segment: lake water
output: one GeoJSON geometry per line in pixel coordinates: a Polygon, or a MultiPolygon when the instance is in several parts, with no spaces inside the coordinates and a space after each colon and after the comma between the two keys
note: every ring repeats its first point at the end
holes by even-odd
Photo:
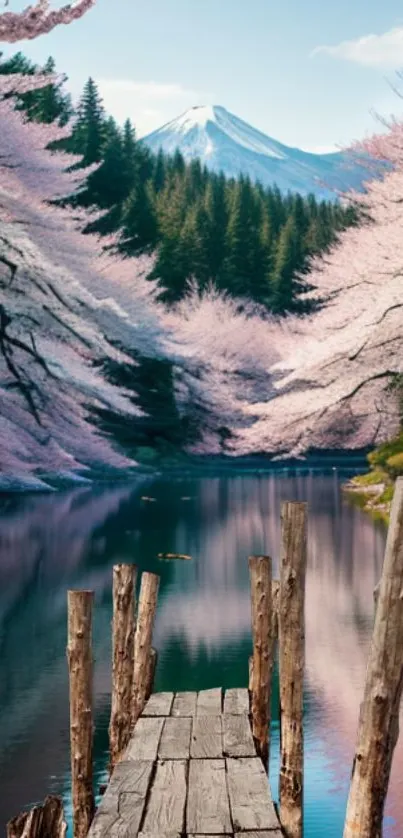
{"type": "MultiPolygon", "coordinates": [[[[160,572],[161,582],[154,643],[159,652],[156,689],[177,690],[247,685],[248,658],[251,648],[248,554],[265,552],[272,555],[277,575],[280,537],[280,507],[283,500],[309,501],[308,565],[306,591],[305,787],[305,838],[341,838],[369,640],[373,623],[373,590],[381,571],[386,531],[341,498],[340,483],[347,477],[334,470],[331,474],[289,472],[177,478],[145,478],[132,485],[83,489],[52,495],[0,498],[0,830],[10,817],[52,791],[63,794],[68,809],[69,781],[68,686],[66,660],[66,592],[68,588],[94,589],[95,720],[96,781],[101,782],[107,761],[107,730],[109,719],[111,638],[110,634],[112,564],[135,561],[141,569],[160,572]],[[158,552],[190,553],[193,561],[157,561],[158,552]]],[[[388,801],[385,837],[401,837],[403,821],[403,741],[397,745],[388,801]]],[[[278,767],[278,699],[274,693],[271,768],[272,794],[277,797],[278,767]]]]}

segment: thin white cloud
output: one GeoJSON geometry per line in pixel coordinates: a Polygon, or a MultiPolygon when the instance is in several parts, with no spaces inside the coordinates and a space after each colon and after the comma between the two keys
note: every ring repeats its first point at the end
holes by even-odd
{"type": "Polygon", "coordinates": [[[352,40],[346,40],[334,46],[325,45],[316,47],[310,55],[326,54],[332,57],[356,63],[368,67],[387,69],[399,69],[403,64],[403,25],[392,29],[380,35],[371,34],[352,40]]]}
{"type": "Polygon", "coordinates": [[[106,92],[110,93],[115,92],[130,94],[143,97],[147,99],[166,99],[179,98],[198,95],[195,91],[185,88],[180,84],[172,83],[160,83],[152,81],[139,82],[131,79],[98,79],[97,82],[102,93],[106,92]]]}
{"type": "Polygon", "coordinates": [[[206,95],[175,82],[138,81],[134,79],[120,78],[115,79],[99,78],[96,81],[106,112],[111,114],[121,125],[128,116],[134,124],[139,137],[146,135],[194,105],[198,104],[206,99],[206,95]]]}

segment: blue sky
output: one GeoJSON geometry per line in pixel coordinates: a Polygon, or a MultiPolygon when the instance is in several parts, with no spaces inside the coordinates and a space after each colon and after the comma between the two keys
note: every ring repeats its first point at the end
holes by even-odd
{"type": "MultiPolygon", "coordinates": [[[[37,62],[43,62],[50,53],[56,58],[58,68],[68,74],[70,89],[76,99],[90,74],[97,80],[107,110],[120,122],[129,115],[141,136],[197,104],[220,104],[267,134],[287,144],[315,151],[330,150],[379,129],[379,125],[371,114],[373,109],[385,116],[401,113],[403,105],[387,83],[395,81],[395,71],[403,67],[403,7],[400,0],[305,0],[109,0],[98,0],[97,5],[83,19],[31,42],[21,42],[17,47],[37,62]]],[[[10,7],[16,11],[26,5],[29,0],[10,0],[10,7]]],[[[17,49],[8,47],[4,51],[7,55],[17,49]]]]}

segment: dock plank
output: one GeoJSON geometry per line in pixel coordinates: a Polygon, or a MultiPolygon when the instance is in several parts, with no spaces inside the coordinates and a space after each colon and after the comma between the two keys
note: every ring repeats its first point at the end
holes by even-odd
{"type": "Polygon", "coordinates": [[[197,692],[177,692],[175,695],[172,707],[171,714],[173,716],[194,716],[196,712],[197,692]]]}
{"type": "Polygon", "coordinates": [[[164,723],[164,719],[159,717],[140,717],[135,726],[133,734],[125,753],[124,760],[154,760],[157,758],[158,748],[164,723]]]}
{"type": "Polygon", "coordinates": [[[163,729],[158,751],[158,759],[189,759],[192,719],[189,717],[171,717],[166,718],[163,722],[163,729]]]}
{"type": "Polygon", "coordinates": [[[222,717],[223,739],[223,755],[230,757],[252,757],[256,756],[256,752],[251,729],[248,716],[244,715],[225,715],[222,717]]]}
{"type": "Polygon", "coordinates": [[[152,716],[169,716],[175,694],[166,692],[161,692],[159,693],[153,693],[146,704],[142,714],[143,717],[152,716]]]}
{"type": "Polygon", "coordinates": [[[224,760],[200,760],[190,760],[189,769],[187,812],[187,832],[198,835],[209,834],[225,835],[232,834],[232,828],[227,790],[224,760]]]}
{"type": "Polygon", "coordinates": [[[130,828],[136,833],[139,829],[152,774],[153,761],[125,761],[117,763],[107,789],[101,800],[87,838],[106,838],[113,835],[117,836],[124,835],[124,822],[130,823],[130,828]],[[132,808],[130,814],[124,819],[122,815],[122,800],[127,793],[131,795],[132,808]]]}
{"type": "Polygon", "coordinates": [[[224,714],[245,715],[249,715],[250,709],[249,694],[247,689],[241,689],[235,688],[233,689],[229,689],[225,692],[224,699],[224,714]]]}
{"type": "Polygon", "coordinates": [[[156,833],[160,835],[171,832],[182,833],[184,828],[184,822],[186,798],[186,772],[187,764],[185,760],[169,760],[162,762],[158,762],[154,781],[151,790],[144,821],[142,825],[142,831],[146,833],[156,833]]]}
{"type": "Polygon", "coordinates": [[[207,690],[200,691],[197,696],[196,715],[200,715],[204,716],[211,715],[216,716],[222,714],[222,692],[221,687],[207,690]]]}
{"type": "MultiPolygon", "coordinates": [[[[242,832],[242,838],[283,838],[283,834],[279,828],[278,829],[267,831],[268,830],[256,831],[248,831],[242,832]]],[[[236,833],[237,837],[241,833],[236,833]]]]}
{"type": "Polygon", "coordinates": [[[193,719],[190,749],[190,755],[192,759],[209,758],[219,758],[223,756],[222,733],[222,727],[221,716],[197,716],[193,719]]]}
{"type": "Polygon", "coordinates": [[[251,758],[241,758],[235,759],[227,758],[226,762],[228,787],[232,819],[235,832],[240,832],[262,830],[272,830],[278,828],[279,824],[272,800],[268,779],[260,758],[255,757],[251,758]]]}

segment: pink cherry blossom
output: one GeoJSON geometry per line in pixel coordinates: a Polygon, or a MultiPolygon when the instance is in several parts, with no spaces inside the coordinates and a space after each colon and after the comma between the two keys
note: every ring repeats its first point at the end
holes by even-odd
{"type": "Polygon", "coordinates": [[[37,0],[36,4],[27,7],[20,13],[7,12],[0,14],[0,41],[11,43],[27,39],[33,39],[52,30],[60,24],[68,24],[80,18],[95,5],[96,0],[77,0],[58,9],[50,9],[49,0],[37,0]]]}

